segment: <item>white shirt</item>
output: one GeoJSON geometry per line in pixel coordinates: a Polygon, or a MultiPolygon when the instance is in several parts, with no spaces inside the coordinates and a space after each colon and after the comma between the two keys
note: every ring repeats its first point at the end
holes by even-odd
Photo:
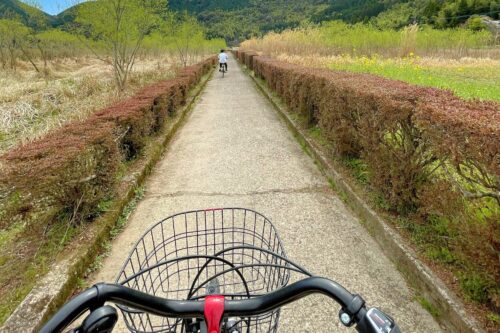
{"type": "Polygon", "coordinates": [[[221,53],[218,55],[219,61],[219,63],[227,63],[228,55],[225,53],[221,53]]]}

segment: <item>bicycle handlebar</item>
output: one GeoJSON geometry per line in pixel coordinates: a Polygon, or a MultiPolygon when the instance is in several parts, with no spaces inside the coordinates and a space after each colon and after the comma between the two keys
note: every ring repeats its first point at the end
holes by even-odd
{"type": "MultiPolygon", "coordinates": [[[[105,302],[111,302],[156,315],[177,318],[203,318],[204,312],[204,300],[168,300],[119,285],[113,284],[97,284],[74,298],[60,309],[55,316],[46,323],[39,333],[49,333],[60,332],[83,313],[88,310],[93,310],[103,306],[105,302]]],[[[247,299],[235,300],[224,300],[224,316],[248,317],[265,313],[314,293],[323,294],[333,299],[341,305],[343,312],[347,314],[353,319],[353,323],[359,323],[364,321],[367,313],[363,300],[360,296],[352,294],[340,285],[328,279],[317,277],[310,277],[268,294],[247,299]]],[[[357,329],[361,333],[373,331],[363,329],[360,324],[357,329]]]]}

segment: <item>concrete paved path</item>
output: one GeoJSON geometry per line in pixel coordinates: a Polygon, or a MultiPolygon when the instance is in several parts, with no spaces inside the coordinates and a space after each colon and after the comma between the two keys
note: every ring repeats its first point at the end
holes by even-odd
{"type": "MultiPolygon", "coordinates": [[[[397,319],[403,332],[437,332],[442,331],[431,316],[414,300],[414,296],[395,267],[382,253],[379,247],[363,228],[358,220],[329,187],[327,181],[294,139],[266,99],[257,91],[253,83],[231,58],[227,75],[223,80],[216,71],[185,125],[176,136],[169,149],[146,184],[146,195],[130,218],[126,228],[113,243],[110,256],[104,260],[103,268],[92,277],[93,282],[113,282],[134,242],[153,223],[178,212],[215,207],[246,207],[262,213],[273,222],[281,236],[289,257],[306,267],[315,274],[331,278],[363,296],[370,305],[376,305],[387,311],[397,319]]],[[[282,312],[280,332],[346,332],[338,322],[338,306],[324,297],[314,296],[289,306],[282,312]]]]}

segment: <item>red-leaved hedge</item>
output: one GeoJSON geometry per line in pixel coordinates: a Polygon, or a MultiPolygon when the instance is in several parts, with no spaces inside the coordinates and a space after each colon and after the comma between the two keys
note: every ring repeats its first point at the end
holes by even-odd
{"type": "Polygon", "coordinates": [[[0,227],[7,227],[14,217],[39,212],[51,212],[51,216],[66,214],[77,220],[83,220],[97,213],[99,203],[104,199],[113,195],[115,190],[116,172],[121,161],[135,158],[145,145],[149,137],[161,130],[164,125],[186,101],[189,89],[198,83],[201,77],[209,71],[217,61],[214,57],[197,64],[180,70],[175,78],[159,82],[142,89],[134,96],[97,112],[85,120],[68,124],[33,142],[17,147],[0,157],[0,206],[4,210],[0,216],[0,227]]]}
{"type": "Polygon", "coordinates": [[[236,57],[278,94],[292,112],[300,114],[307,126],[317,126],[336,151],[335,156],[367,168],[368,178],[364,169],[360,171],[369,186],[377,192],[382,207],[398,214],[400,223],[431,259],[446,264],[446,272],[450,268],[459,282],[461,290],[465,297],[487,305],[493,311],[500,309],[500,300],[498,256],[500,252],[500,133],[500,104],[495,102],[465,101],[447,91],[421,87],[372,75],[309,68],[287,63],[246,51],[235,51],[236,57]]]}
{"type": "Polygon", "coordinates": [[[362,157],[369,167],[371,184],[381,192],[393,209],[402,212],[425,210],[424,203],[430,201],[422,195],[430,195],[428,189],[436,186],[443,191],[443,179],[448,179],[446,187],[449,197],[488,197],[497,199],[500,188],[500,104],[495,102],[465,101],[447,91],[421,87],[372,75],[315,69],[287,63],[246,51],[235,51],[236,57],[248,67],[285,101],[290,109],[303,115],[310,124],[317,124],[327,138],[333,142],[338,155],[346,157],[362,157]],[[448,178],[441,175],[444,171],[449,172],[448,178]]]}

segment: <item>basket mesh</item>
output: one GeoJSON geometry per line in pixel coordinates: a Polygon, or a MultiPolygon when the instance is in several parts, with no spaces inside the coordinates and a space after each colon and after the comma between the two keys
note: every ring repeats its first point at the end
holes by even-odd
{"type": "MultiPolygon", "coordinates": [[[[134,289],[164,298],[180,300],[202,298],[207,294],[207,285],[218,285],[218,294],[222,294],[228,299],[238,299],[257,296],[282,288],[287,284],[291,273],[286,268],[272,267],[267,265],[287,266],[285,260],[259,249],[270,251],[282,257],[287,257],[275,228],[269,220],[260,214],[247,209],[229,208],[223,209],[186,212],[169,217],[150,228],[137,243],[130,254],[117,278],[117,282],[134,289]],[[216,255],[218,259],[212,259],[205,257],[216,255]],[[233,267],[243,266],[235,272],[233,267]],[[237,248],[244,246],[256,248],[237,248]]],[[[144,313],[122,306],[121,309],[128,328],[133,332],[182,332],[182,321],[178,319],[161,317],[144,313]]],[[[241,332],[276,332],[279,315],[279,309],[275,311],[251,318],[242,318],[241,332]]]]}

